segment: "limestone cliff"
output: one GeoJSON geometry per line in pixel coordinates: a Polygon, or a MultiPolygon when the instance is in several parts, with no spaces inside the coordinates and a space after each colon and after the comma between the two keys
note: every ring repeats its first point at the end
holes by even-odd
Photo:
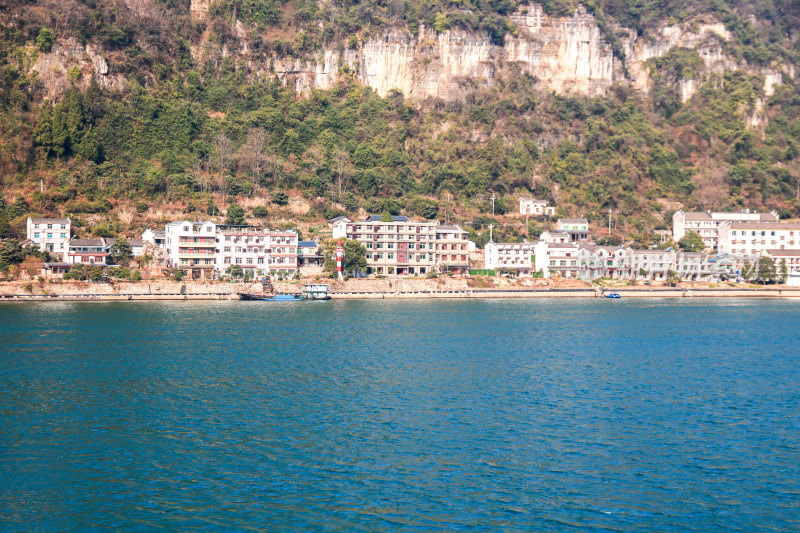
{"type": "MultiPolygon", "coordinates": [[[[538,4],[521,8],[509,17],[518,30],[506,36],[503,46],[493,44],[488,35],[455,29],[440,33],[424,26],[415,34],[397,27],[374,36],[352,48],[333,46],[305,59],[282,57],[255,52],[248,41],[248,33],[239,20],[232,26],[236,44],[216,45],[204,40],[191,47],[196,61],[214,65],[220,58],[232,56],[245,63],[254,75],[277,78],[303,95],[316,88],[327,89],[334,85],[342,67],[348,67],[361,82],[383,96],[396,89],[412,100],[436,97],[451,100],[460,99],[475,87],[492,85],[497,78],[524,73],[536,78],[543,90],[601,96],[615,83],[627,84],[647,93],[651,88],[648,60],[663,56],[676,47],[696,49],[705,63],[705,72],[696,79],[679,80],[682,100],[688,100],[708,73],[743,68],[765,76],[764,96],[769,96],[786,74],[793,75],[793,71],[777,68],[756,70],[725,54],[725,43],[732,37],[721,23],[711,20],[672,25],[663,24],[642,36],[627,28],[615,27],[626,63],[616,56],[593,15],[581,7],[570,17],[548,16],[538,4]]],[[[32,69],[38,71],[50,97],[57,97],[69,84],[66,73],[71,65],[78,65],[84,74],[93,74],[103,86],[118,87],[122,82],[121,76],[110,71],[100,52],[72,41],[58,43],[50,54],[41,54],[32,69]]],[[[201,21],[207,17],[212,0],[191,0],[191,15],[201,21]]],[[[757,108],[751,122],[757,125],[759,112],[757,108]]]]}
{"type": "MultiPolygon", "coordinates": [[[[335,83],[341,66],[345,65],[355,72],[360,81],[383,95],[395,89],[412,99],[438,97],[451,100],[459,98],[473,87],[492,84],[496,77],[521,72],[537,78],[543,90],[601,96],[614,83],[624,83],[646,92],[650,89],[648,60],[666,55],[674,47],[697,49],[705,64],[706,73],[746,67],[724,53],[724,43],[732,37],[722,24],[714,21],[661,26],[641,37],[628,28],[616,28],[626,60],[627,71],[600,29],[594,16],[580,7],[572,17],[554,17],[546,15],[540,5],[529,5],[509,17],[518,28],[514,35],[507,35],[503,46],[494,45],[486,34],[452,30],[440,33],[424,27],[415,35],[399,29],[389,30],[360,44],[354,49],[327,49],[306,60],[253,55],[244,40],[237,51],[225,48],[220,52],[223,56],[238,55],[247,60],[252,71],[264,76],[275,76],[302,94],[315,88],[328,89],[335,83]]],[[[782,82],[781,70],[756,71],[765,76],[765,93],[782,82]]],[[[699,79],[680,80],[682,97],[685,102],[696,91],[699,79]]],[[[194,49],[197,60],[208,59],[209,50],[201,46],[194,49]]]]}
{"type": "Polygon", "coordinates": [[[46,100],[54,100],[60,98],[71,85],[86,86],[93,77],[100,86],[105,88],[120,89],[124,86],[124,77],[117,73],[111,73],[107,62],[101,53],[93,48],[91,44],[81,45],[74,37],[56,43],[48,53],[38,52],[30,70],[37,72],[37,77],[44,87],[46,100]],[[70,79],[69,71],[75,67],[79,68],[80,76],[76,79],[70,79]]]}

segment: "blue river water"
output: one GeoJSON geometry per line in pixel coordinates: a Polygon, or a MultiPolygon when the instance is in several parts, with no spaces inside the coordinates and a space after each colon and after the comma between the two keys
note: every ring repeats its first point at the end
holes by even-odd
{"type": "Polygon", "coordinates": [[[538,300],[262,302],[65,303],[0,305],[0,531],[342,531],[799,531],[800,517],[800,302],[773,300],[538,300]]]}

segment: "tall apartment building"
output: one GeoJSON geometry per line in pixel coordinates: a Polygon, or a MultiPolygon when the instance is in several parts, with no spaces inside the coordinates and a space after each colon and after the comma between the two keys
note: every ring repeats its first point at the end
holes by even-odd
{"type": "Polygon", "coordinates": [[[676,243],[690,231],[697,233],[702,238],[707,250],[719,250],[719,229],[721,224],[729,222],[777,222],[779,218],[776,212],[764,213],[745,211],[737,213],[713,212],[686,212],[679,210],[673,216],[673,239],[676,243]]]}
{"type": "Polygon", "coordinates": [[[367,273],[386,275],[424,275],[437,269],[437,261],[436,222],[412,222],[405,216],[394,216],[391,221],[382,222],[380,216],[373,215],[361,222],[354,222],[345,218],[337,220],[332,224],[332,235],[334,239],[343,238],[355,240],[363,244],[366,248],[367,273]]]}
{"type": "Polygon", "coordinates": [[[216,225],[209,221],[184,221],[169,222],[165,227],[165,246],[168,256],[168,266],[184,270],[190,279],[212,279],[214,275],[216,236],[216,225]]]}
{"type": "Polygon", "coordinates": [[[727,221],[719,225],[718,232],[719,253],[758,255],[769,249],[789,249],[800,248],[800,223],[778,222],[733,222],[727,221]]]}
{"type": "Polygon", "coordinates": [[[26,238],[36,244],[40,251],[46,251],[66,261],[67,243],[71,236],[71,222],[69,218],[34,218],[28,217],[26,225],[26,238]]]}
{"type": "Polygon", "coordinates": [[[436,245],[436,254],[437,268],[442,272],[452,272],[464,274],[469,271],[468,233],[459,227],[452,225],[440,225],[435,227],[436,245]]]}
{"type": "Polygon", "coordinates": [[[266,230],[266,234],[268,239],[268,246],[267,251],[270,255],[269,268],[269,273],[283,274],[287,276],[292,276],[296,274],[298,270],[298,234],[292,230],[266,230]]]}
{"type": "Polygon", "coordinates": [[[219,225],[216,230],[215,267],[218,273],[224,273],[230,266],[235,265],[241,266],[243,271],[259,277],[272,273],[282,273],[286,275],[294,275],[297,270],[297,246],[298,238],[297,233],[291,230],[280,231],[264,229],[256,226],[240,225],[219,225]]]}

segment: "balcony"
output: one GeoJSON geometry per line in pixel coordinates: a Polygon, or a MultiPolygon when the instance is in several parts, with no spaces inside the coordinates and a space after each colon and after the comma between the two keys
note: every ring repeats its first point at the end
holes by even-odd
{"type": "Polygon", "coordinates": [[[214,259],[215,255],[214,253],[202,252],[179,252],[178,256],[180,260],[181,259],[214,259]]]}
{"type": "Polygon", "coordinates": [[[193,247],[215,247],[215,240],[212,238],[208,238],[208,240],[200,240],[205,238],[200,238],[196,241],[192,238],[179,238],[179,245],[190,245],[193,247]]]}

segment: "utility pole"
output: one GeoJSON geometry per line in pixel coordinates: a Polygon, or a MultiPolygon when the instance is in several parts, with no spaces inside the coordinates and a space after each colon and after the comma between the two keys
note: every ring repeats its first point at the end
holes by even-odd
{"type": "Polygon", "coordinates": [[[489,242],[493,242],[493,224],[489,224],[490,234],[490,238],[489,242]]]}
{"type": "Polygon", "coordinates": [[[490,199],[492,204],[492,217],[496,216],[495,215],[495,201],[497,198],[495,194],[493,192],[492,195],[490,199]]]}
{"type": "Polygon", "coordinates": [[[450,193],[447,193],[447,200],[445,216],[446,220],[445,223],[449,225],[449,220],[450,200],[450,193]]]}
{"type": "Polygon", "coordinates": [[[609,236],[611,232],[611,218],[613,211],[613,210],[609,208],[608,228],[608,232],[609,236]]]}

